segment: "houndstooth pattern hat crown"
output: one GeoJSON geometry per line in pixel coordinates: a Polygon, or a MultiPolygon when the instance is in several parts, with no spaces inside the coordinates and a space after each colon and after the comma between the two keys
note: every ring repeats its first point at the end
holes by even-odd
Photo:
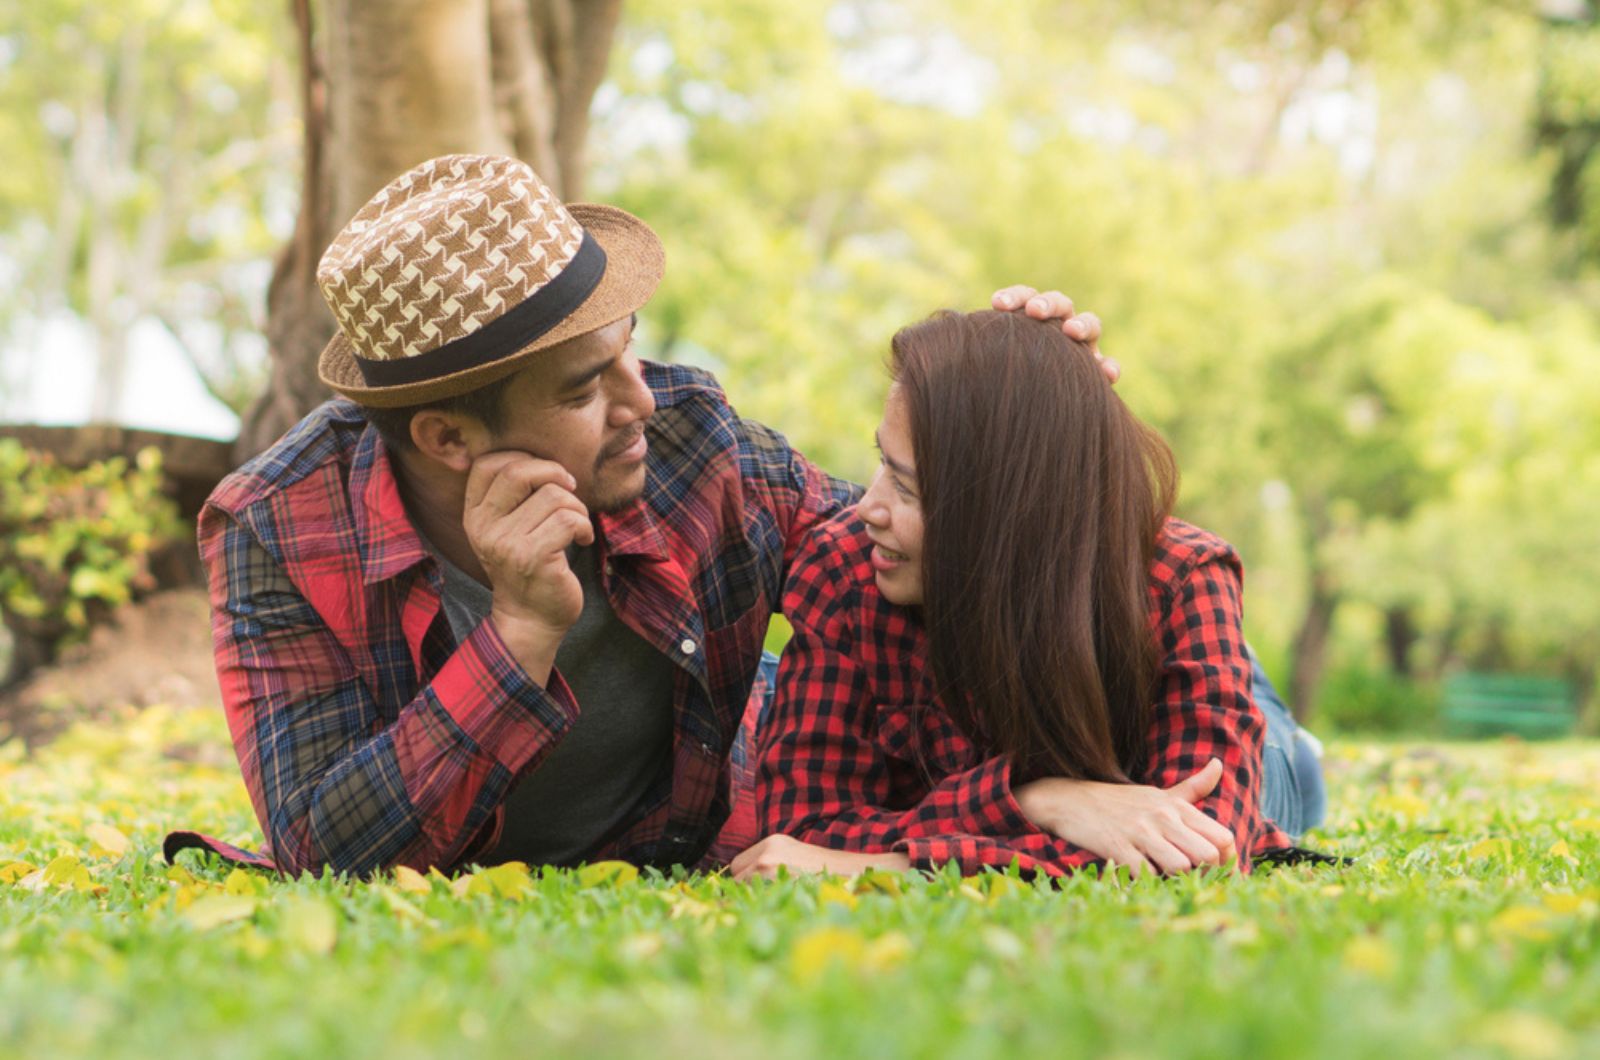
{"type": "Polygon", "coordinates": [[[660,245],[642,222],[608,206],[564,205],[525,163],[505,156],[455,155],[430,160],[402,175],[376,194],[339,233],[318,263],[317,282],[340,330],[322,356],[321,375],[334,388],[370,405],[395,405],[472,389],[512,370],[530,353],[627,315],[649,298],[661,273],[660,245]]]}

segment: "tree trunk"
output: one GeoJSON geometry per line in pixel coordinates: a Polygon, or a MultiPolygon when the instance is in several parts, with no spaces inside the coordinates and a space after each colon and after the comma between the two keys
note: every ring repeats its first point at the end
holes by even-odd
{"type": "Polygon", "coordinates": [[[303,196],[296,230],[277,261],[268,293],[267,331],[272,367],[267,387],[244,416],[235,455],[240,461],[260,451],[329,394],[316,377],[316,361],[335,328],[315,284],[315,265],[333,236],[370,196],[399,173],[428,158],[456,152],[510,153],[527,160],[560,195],[572,200],[579,192],[590,103],[603,77],[623,0],[318,0],[290,0],[301,51],[305,124],[303,196]]]}
{"type": "Polygon", "coordinates": [[[1319,567],[1312,572],[1310,593],[1305,613],[1292,643],[1291,674],[1288,701],[1297,719],[1303,723],[1313,717],[1326,659],[1326,651],[1339,598],[1331,574],[1319,567]]]}
{"type": "Polygon", "coordinates": [[[1384,641],[1391,671],[1396,677],[1413,678],[1412,652],[1419,636],[1409,607],[1397,606],[1386,609],[1384,616],[1385,626],[1384,641]]]}

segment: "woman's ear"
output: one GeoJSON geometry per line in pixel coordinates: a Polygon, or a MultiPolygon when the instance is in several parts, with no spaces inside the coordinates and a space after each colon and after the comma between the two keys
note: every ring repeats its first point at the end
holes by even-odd
{"type": "Polygon", "coordinates": [[[453,471],[465,474],[470,470],[473,460],[489,449],[489,434],[481,422],[471,416],[439,409],[424,409],[413,415],[410,424],[410,436],[413,444],[421,455],[453,471]]]}

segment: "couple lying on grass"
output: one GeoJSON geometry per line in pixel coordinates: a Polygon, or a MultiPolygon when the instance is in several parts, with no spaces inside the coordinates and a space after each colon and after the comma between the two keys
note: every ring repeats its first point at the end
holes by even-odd
{"type": "Polygon", "coordinates": [[[639,361],[632,348],[635,317],[662,277],[661,245],[641,221],[612,207],[561,203],[520,161],[452,155],[420,165],[377,193],[327,249],[317,277],[340,328],[319,361],[322,380],[349,400],[326,403],[216,489],[200,519],[200,547],[210,582],[219,678],[236,752],[270,851],[259,855],[194,833],[173,833],[166,852],[199,845],[239,861],[292,871],[626,860],[642,865],[729,868],[736,876],[792,871],[1008,866],[1054,875],[1108,862],[1166,874],[1280,853],[1322,813],[1318,764],[1242,642],[1239,559],[1225,541],[1170,517],[1177,475],[1169,450],[1116,399],[1094,347],[1099,323],[1058,295],[1008,288],[985,313],[938,315],[895,336],[891,388],[876,439],[883,463],[867,491],[828,477],[768,428],[737,416],[706,372],[639,361]],[[769,617],[781,608],[796,630],[780,665],[761,651],[769,617]]]}

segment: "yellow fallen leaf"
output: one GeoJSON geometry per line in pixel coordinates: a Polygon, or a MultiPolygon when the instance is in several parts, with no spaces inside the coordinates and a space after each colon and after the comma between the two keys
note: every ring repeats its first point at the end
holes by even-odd
{"type": "Polygon", "coordinates": [[[879,893],[898,898],[903,892],[901,875],[890,871],[879,869],[869,869],[856,877],[853,885],[856,894],[879,893]]]}
{"type": "Polygon", "coordinates": [[[419,908],[394,889],[377,884],[375,889],[394,915],[399,919],[414,923],[427,924],[433,923],[419,908]]]}
{"type": "Polygon", "coordinates": [[[1553,913],[1564,915],[1578,913],[1595,904],[1597,891],[1592,890],[1580,893],[1551,893],[1543,896],[1542,901],[1545,907],[1553,913]]]}
{"type": "Polygon", "coordinates": [[[257,897],[261,892],[258,881],[250,872],[242,868],[234,868],[224,882],[223,893],[227,895],[239,897],[257,897]]]}
{"type": "Polygon", "coordinates": [[[1548,909],[1532,906],[1516,906],[1503,911],[1490,920],[1488,927],[1490,933],[1498,937],[1538,941],[1547,940],[1552,937],[1548,925],[1553,915],[1548,909]]]}
{"type": "Polygon", "coordinates": [[[415,870],[405,866],[397,866],[394,871],[394,885],[399,891],[426,895],[432,893],[432,885],[428,878],[415,870]]]}
{"type": "Polygon", "coordinates": [[[18,861],[0,867],[0,884],[12,884],[33,873],[39,871],[37,867],[26,862],[18,861]]]}
{"type": "Polygon", "coordinates": [[[889,932],[875,939],[865,947],[861,960],[862,966],[870,971],[879,972],[886,971],[902,964],[909,959],[913,952],[912,944],[908,937],[898,932],[889,932]]]}
{"type": "Polygon", "coordinates": [[[306,897],[286,901],[282,914],[281,933],[285,941],[298,950],[317,955],[327,954],[333,950],[338,938],[338,917],[334,909],[326,902],[315,898],[306,897]]]}
{"type": "Polygon", "coordinates": [[[1554,858],[1562,858],[1574,862],[1577,860],[1573,854],[1569,845],[1565,840],[1558,840],[1546,852],[1547,856],[1554,858]]]}
{"type": "Polygon", "coordinates": [[[630,863],[612,860],[596,862],[582,866],[576,872],[578,883],[584,887],[594,887],[606,885],[620,887],[635,881],[639,875],[637,867],[630,863]]]}
{"type": "Polygon", "coordinates": [[[1537,1013],[1515,1010],[1489,1015],[1475,1029],[1475,1042],[1496,1046],[1507,1055],[1518,1060],[1548,1060],[1573,1055],[1573,1045],[1569,1032],[1549,1018],[1537,1013]]]}
{"type": "Polygon", "coordinates": [[[122,857],[127,851],[131,843],[126,835],[114,827],[100,823],[87,825],[85,832],[93,844],[90,851],[91,855],[100,856],[122,857]]]}
{"type": "Polygon", "coordinates": [[[619,954],[630,963],[642,962],[651,959],[661,952],[665,944],[661,935],[653,932],[649,932],[631,936],[623,941],[619,947],[619,954]]]}
{"type": "Polygon", "coordinates": [[[190,925],[198,930],[209,930],[225,924],[250,918],[255,912],[258,902],[254,896],[215,894],[199,898],[184,911],[183,915],[190,925]]]}
{"type": "Polygon", "coordinates": [[[1363,935],[1353,938],[1343,950],[1343,963],[1346,969],[1380,978],[1387,979],[1394,973],[1397,961],[1393,949],[1383,939],[1372,936],[1363,935]]]}
{"type": "Polygon", "coordinates": [[[87,870],[75,856],[63,855],[54,859],[44,868],[41,883],[42,885],[88,892],[94,891],[96,887],[87,870]]]}
{"type": "Polygon", "coordinates": [[[1579,831],[1590,832],[1600,832],[1600,818],[1580,818],[1569,822],[1568,827],[1572,828],[1579,831]]]}
{"type": "Polygon", "coordinates": [[[817,898],[820,905],[836,904],[848,909],[853,909],[857,906],[859,899],[845,886],[837,882],[829,881],[819,885],[817,898]]]}
{"type": "Polygon", "coordinates": [[[856,967],[862,963],[867,944],[858,932],[845,928],[830,926],[814,930],[799,938],[792,947],[789,958],[790,973],[798,980],[805,983],[814,983],[832,966],[856,967]]]}
{"type": "Polygon", "coordinates": [[[534,886],[529,867],[521,862],[509,862],[480,870],[468,876],[458,878],[451,886],[452,893],[464,898],[482,896],[520,900],[532,891],[534,886]]]}
{"type": "Polygon", "coordinates": [[[1508,855],[1511,851],[1511,845],[1508,839],[1500,838],[1492,838],[1480,841],[1467,851],[1467,857],[1473,859],[1486,859],[1501,855],[1508,855]]]}
{"type": "Polygon", "coordinates": [[[1427,801],[1413,794],[1406,792],[1394,792],[1379,797],[1372,802],[1374,809],[1397,816],[1412,818],[1419,818],[1427,814],[1431,807],[1427,801]]]}
{"type": "Polygon", "coordinates": [[[1021,893],[1026,887],[1019,881],[1012,877],[992,873],[987,880],[987,891],[989,903],[994,904],[1015,893],[1021,893]]]}
{"type": "Polygon", "coordinates": [[[1026,953],[1022,940],[1012,932],[1004,928],[992,925],[984,928],[980,934],[986,949],[995,957],[1003,961],[1014,962],[1022,960],[1026,953]]]}

